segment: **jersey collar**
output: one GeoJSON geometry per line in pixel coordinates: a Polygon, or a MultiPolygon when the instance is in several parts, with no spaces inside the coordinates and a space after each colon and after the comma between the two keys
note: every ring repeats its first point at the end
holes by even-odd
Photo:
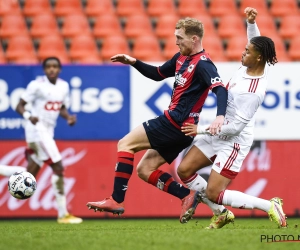
{"type": "Polygon", "coordinates": [[[264,71],[264,73],[262,75],[258,76],[251,76],[246,73],[247,69],[247,67],[243,66],[244,68],[243,77],[247,79],[259,79],[265,77],[267,68],[267,66],[266,64],[264,71]]]}
{"type": "Polygon", "coordinates": [[[203,50],[197,53],[186,57],[187,60],[191,60],[196,56],[200,54],[205,52],[204,48],[203,50]]]}

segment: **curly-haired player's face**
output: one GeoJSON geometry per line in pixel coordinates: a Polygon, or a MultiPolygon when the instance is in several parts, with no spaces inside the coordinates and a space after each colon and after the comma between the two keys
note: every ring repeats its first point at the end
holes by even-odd
{"type": "Polygon", "coordinates": [[[246,46],[245,50],[242,54],[242,56],[241,61],[243,66],[249,67],[253,67],[259,63],[261,62],[261,56],[257,50],[255,49],[253,44],[249,43],[246,46]]]}
{"type": "Polygon", "coordinates": [[[188,56],[192,53],[193,47],[193,43],[192,36],[190,36],[186,35],[184,29],[180,28],[182,29],[176,29],[175,32],[176,40],[176,44],[179,48],[180,52],[183,56],[188,56]]]}
{"type": "Polygon", "coordinates": [[[44,69],[44,71],[47,77],[50,81],[55,81],[58,77],[58,76],[61,71],[60,65],[59,64],[57,60],[51,59],[46,62],[44,69]]]}

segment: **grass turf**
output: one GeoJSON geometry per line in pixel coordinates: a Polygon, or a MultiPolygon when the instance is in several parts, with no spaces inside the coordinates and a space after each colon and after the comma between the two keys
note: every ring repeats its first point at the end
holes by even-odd
{"type": "Polygon", "coordinates": [[[183,249],[181,250],[204,249],[214,250],[221,249],[239,250],[256,249],[285,249],[289,250],[296,249],[300,249],[300,241],[271,243],[261,242],[261,235],[267,235],[271,237],[279,234],[283,240],[284,235],[292,235],[296,241],[300,235],[300,219],[288,219],[289,228],[285,229],[278,229],[275,223],[271,223],[267,218],[255,219],[245,219],[237,218],[234,225],[231,224],[219,230],[206,230],[203,228],[209,224],[209,219],[194,219],[187,224],[181,225],[178,220],[172,219],[162,219],[132,220],[124,218],[113,219],[85,220],[82,224],[76,225],[61,225],[52,220],[4,220],[0,221],[0,249],[15,250],[13,249],[32,250],[38,249],[65,250],[87,249],[112,250],[117,249],[128,250],[147,249],[172,250],[183,249]]]}

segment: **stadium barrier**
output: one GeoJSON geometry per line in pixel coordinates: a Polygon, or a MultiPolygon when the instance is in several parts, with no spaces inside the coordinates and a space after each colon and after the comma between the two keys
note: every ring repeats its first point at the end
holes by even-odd
{"type": "MultiPolygon", "coordinates": [[[[241,172],[230,185],[228,189],[238,190],[267,199],[278,196],[284,199],[284,210],[288,216],[300,215],[300,206],[297,200],[300,195],[300,191],[298,187],[298,173],[300,142],[256,141],[251,151],[245,161],[241,172]]],[[[112,216],[107,213],[95,213],[86,207],[86,202],[100,200],[110,195],[113,187],[114,169],[116,158],[117,141],[72,141],[72,143],[65,141],[58,141],[58,145],[63,157],[63,163],[66,169],[65,174],[65,189],[68,201],[69,210],[76,215],[84,217],[96,217],[103,218],[112,216]]],[[[37,177],[37,191],[29,200],[18,200],[12,197],[7,190],[7,182],[8,178],[0,177],[0,218],[15,217],[56,217],[54,194],[50,183],[52,171],[50,167],[44,166],[37,177]]],[[[178,217],[181,209],[181,200],[163,192],[139,179],[134,171],[127,190],[125,205],[126,211],[123,217],[178,217]]],[[[0,149],[0,164],[17,165],[27,166],[24,156],[25,143],[21,141],[2,141],[0,149]]],[[[256,210],[232,209],[237,216],[262,216],[267,214],[256,210]]],[[[204,205],[200,203],[195,216],[210,216],[212,212],[204,205]]],[[[177,161],[171,165],[164,165],[163,169],[176,177],[176,167],[177,161]]],[[[136,166],[143,152],[137,154],[134,162],[136,166]]]]}

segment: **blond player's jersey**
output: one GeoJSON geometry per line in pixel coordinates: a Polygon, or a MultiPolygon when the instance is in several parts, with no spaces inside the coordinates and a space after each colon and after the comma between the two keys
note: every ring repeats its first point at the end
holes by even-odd
{"type": "Polygon", "coordinates": [[[65,105],[68,109],[69,103],[69,86],[67,82],[61,79],[57,79],[56,83],[54,84],[51,83],[46,76],[42,77],[30,82],[21,97],[25,102],[32,104],[31,112],[33,116],[38,117],[39,121],[49,126],[55,127],[57,118],[58,118],[62,105],[65,105]]]}
{"type": "Polygon", "coordinates": [[[242,66],[239,69],[230,80],[226,87],[228,90],[228,97],[227,106],[224,124],[228,124],[234,120],[237,119],[244,123],[247,123],[246,127],[244,128],[238,136],[230,137],[225,136],[223,139],[229,140],[233,140],[237,143],[245,145],[252,144],[253,140],[253,134],[255,122],[255,114],[257,110],[262,103],[265,95],[267,86],[268,70],[269,67],[266,63],[264,74],[260,76],[250,76],[246,73],[247,67],[242,66]]]}

